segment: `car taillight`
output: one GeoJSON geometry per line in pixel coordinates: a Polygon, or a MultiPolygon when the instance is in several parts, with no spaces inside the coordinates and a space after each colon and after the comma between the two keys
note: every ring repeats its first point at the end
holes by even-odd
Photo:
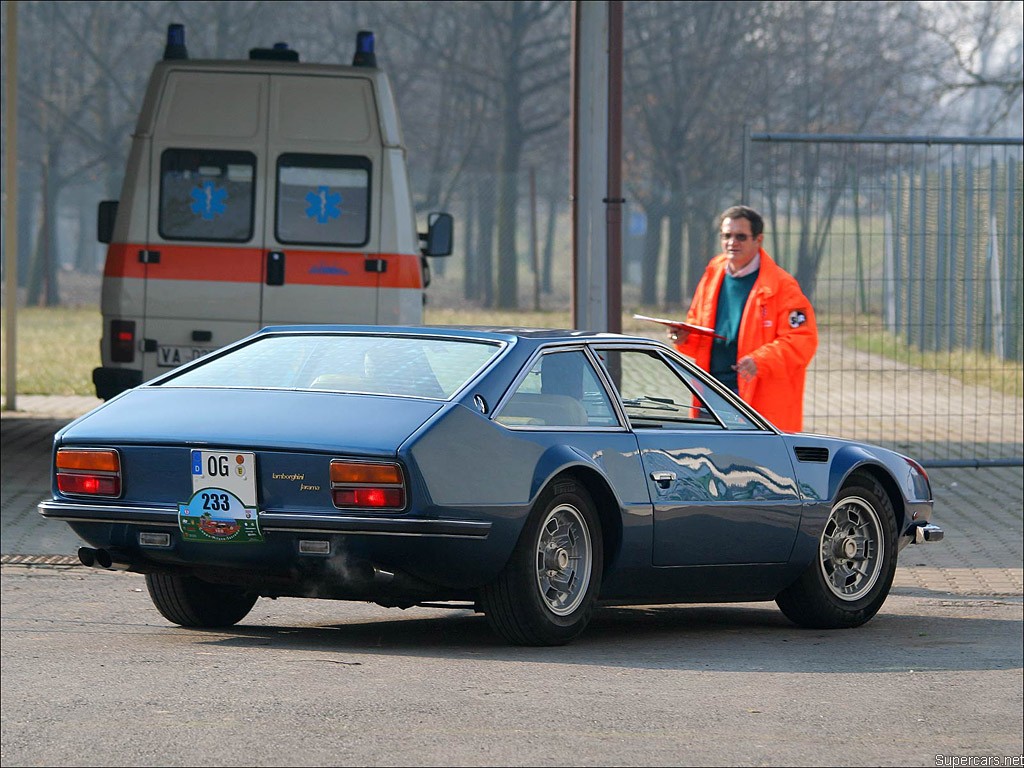
{"type": "Polygon", "coordinates": [[[400,509],[405,506],[406,496],[404,478],[401,467],[394,463],[374,463],[339,460],[331,460],[330,471],[332,498],[335,506],[341,508],[382,509],[400,509]]]}
{"type": "Polygon", "coordinates": [[[129,363],[134,361],[135,349],[135,322],[127,320],[112,320],[110,324],[110,336],[111,358],[112,362],[129,363]]]}
{"type": "Polygon", "coordinates": [[[116,450],[108,449],[74,449],[62,448],[57,450],[56,465],[56,475],[58,488],[63,494],[111,497],[118,497],[121,493],[120,457],[116,450]]]}

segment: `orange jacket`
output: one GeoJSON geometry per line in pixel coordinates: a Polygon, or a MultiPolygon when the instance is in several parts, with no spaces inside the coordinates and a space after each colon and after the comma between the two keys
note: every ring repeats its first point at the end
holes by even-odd
{"type": "MultiPolygon", "coordinates": [[[[739,329],[737,357],[751,355],[757,364],[757,375],[751,379],[739,378],[739,395],[781,430],[793,432],[802,431],[803,399],[806,369],[817,348],[818,336],[813,308],[794,278],[779,266],[761,248],[759,273],[745,305],[739,329]]],[[[711,260],[696,289],[686,322],[714,328],[719,292],[726,272],[727,256],[720,254],[711,260]]],[[[675,345],[680,352],[691,357],[705,370],[709,370],[713,338],[691,334],[686,341],[675,345]]]]}

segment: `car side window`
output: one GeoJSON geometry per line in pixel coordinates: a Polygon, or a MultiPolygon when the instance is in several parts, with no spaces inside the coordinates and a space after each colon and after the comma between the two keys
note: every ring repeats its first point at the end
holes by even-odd
{"type": "Polygon", "coordinates": [[[614,409],[593,367],[583,352],[579,350],[545,353],[539,357],[495,418],[498,422],[508,426],[545,427],[549,428],[611,426],[618,426],[614,409]]]}
{"type": "Polygon", "coordinates": [[[728,428],[757,428],[716,393],[687,371],[674,365],[653,350],[632,350],[606,349],[600,351],[600,357],[620,395],[625,412],[633,428],[721,429],[723,421],[728,428]]]}
{"type": "Polygon", "coordinates": [[[680,364],[673,364],[674,368],[685,381],[690,388],[718,417],[728,429],[749,430],[756,430],[761,429],[725,398],[680,364]]]}

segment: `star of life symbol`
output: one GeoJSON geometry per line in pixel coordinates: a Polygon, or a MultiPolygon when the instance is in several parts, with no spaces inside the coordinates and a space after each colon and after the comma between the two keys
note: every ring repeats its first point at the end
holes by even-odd
{"type": "Polygon", "coordinates": [[[328,186],[319,186],[317,190],[307,193],[305,198],[309,205],[306,211],[306,216],[322,224],[327,223],[329,220],[338,218],[341,214],[341,194],[331,192],[328,186]]]}
{"type": "Polygon", "coordinates": [[[192,213],[200,216],[205,220],[210,221],[226,212],[227,189],[217,188],[213,181],[205,181],[202,186],[193,188],[191,194],[193,201],[191,208],[192,213]]]}

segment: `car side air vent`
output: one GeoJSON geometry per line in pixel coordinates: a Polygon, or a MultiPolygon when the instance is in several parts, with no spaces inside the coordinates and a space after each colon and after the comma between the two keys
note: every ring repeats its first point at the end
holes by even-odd
{"type": "Polygon", "coordinates": [[[826,463],[829,458],[829,449],[822,447],[795,447],[794,450],[797,459],[802,462],[811,462],[826,463]]]}

